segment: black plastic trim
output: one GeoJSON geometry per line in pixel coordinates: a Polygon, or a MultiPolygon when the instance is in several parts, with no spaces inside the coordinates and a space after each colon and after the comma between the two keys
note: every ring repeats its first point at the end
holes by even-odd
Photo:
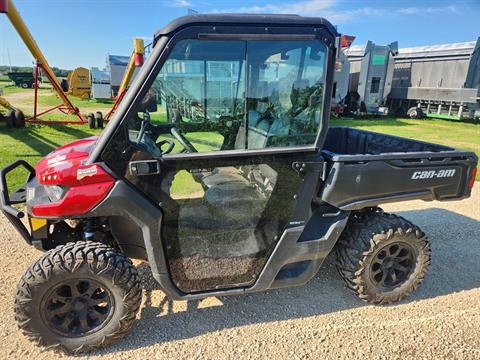
{"type": "Polygon", "coordinates": [[[282,40],[287,41],[314,40],[318,38],[314,34],[310,35],[284,34],[243,34],[213,33],[200,33],[198,35],[198,39],[213,40],[282,40]]]}
{"type": "Polygon", "coordinates": [[[292,27],[307,26],[324,27],[335,36],[339,35],[333,25],[324,18],[316,17],[303,17],[298,15],[280,14],[196,14],[177,18],[155,33],[153,42],[154,46],[160,38],[167,36],[187,26],[198,25],[205,25],[214,27],[227,25],[239,27],[247,25],[254,26],[261,26],[267,31],[272,27],[281,26],[292,27]]]}

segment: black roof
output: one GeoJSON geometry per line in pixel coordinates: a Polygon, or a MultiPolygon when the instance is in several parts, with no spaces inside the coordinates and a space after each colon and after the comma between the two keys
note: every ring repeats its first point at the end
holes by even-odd
{"type": "Polygon", "coordinates": [[[182,27],[190,25],[250,25],[254,24],[274,26],[290,25],[299,26],[321,26],[327,28],[336,37],[337,31],[331,23],[325,19],[320,17],[305,17],[297,15],[279,14],[224,14],[217,13],[213,14],[197,14],[180,17],[175,19],[154,34],[154,43],[160,37],[175,31],[182,27]]]}

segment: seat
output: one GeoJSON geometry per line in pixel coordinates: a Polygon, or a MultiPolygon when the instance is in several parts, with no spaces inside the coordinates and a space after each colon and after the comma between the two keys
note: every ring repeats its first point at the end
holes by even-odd
{"type": "MultiPolygon", "coordinates": [[[[241,168],[233,167],[224,167],[216,168],[211,172],[203,176],[200,180],[205,190],[204,202],[210,211],[228,218],[236,218],[240,220],[248,217],[265,206],[265,195],[258,189],[263,189],[264,186],[262,176],[257,176],[257,173],[264,173],[260,165],[255,167],[245,166],[241,168]]],[[[248,132],[248,149],[266,148],[269,137],[273,135],[288,134],[288,128],[279,118],[273,121],[263,118],[259,112],[255,111],[250,111],[248,116],[250,124],[248,132]]],[[[236,140],[236,148],[244,148],[244,135],[243,126],[241,126],[238,132],[236,140]]],[[[271,173],[270,168],[266,166],[270,170],[265,172],[267,178],[271,173]]]]}
{"type": "Polygon", "coordinates": [[[203,177],[202,182],[205,188],[210,188],[222,184],[230,182],[238,182],[249,183],[240,173],[239,169],[232,167],[223,167],[221,168],[215,168],[212,172],[207,175],[203,177]]]}
{"type": "Polygon", "coordinates": [[[255,187],[247,181],[232,181],[219,184],[206,190],[204,197],[204,201],[211,212],[216,215],[221,216],[227,219],[236,219],[239,221],[244,221],[249,219],[263,209],[265,202],[265,197],[257,191],[255,187]]]}
{"type": "MultiPolygon", "coordinates": [[[[248,185],[248,180],[240,173],[240,169],[233,167],[223,167],[221,168],[215,168],[212,172],[206,173],[202,176],[200,176],[200,180],[204,188],[208,189],[215,186],[229,182],[239,182],[248,185]]],[[[256,125],[263,127],[268,127],[265,123],[266,121],[262,119],[261,114],[256,111],[249,111],[248,116],[249,120],[256,125]]],[[[243,149],[245,145],[244,128],[243,126],[240,126],[239,130],[236,137],[235,146],[236,149],[243,149]]]]}

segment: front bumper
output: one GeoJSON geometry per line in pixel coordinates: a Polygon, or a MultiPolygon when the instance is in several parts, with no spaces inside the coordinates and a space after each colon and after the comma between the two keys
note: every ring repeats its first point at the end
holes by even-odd
{"type": "Polygon", "coordinates": [[[35,179],[35,171],[33,167],[24,160],[18,160],[13,163],[1,169],[0,170],[0,206],[1,210],[5,216],[10,222],[29,245],[33,245],[33,238],[32,234],[23,223],[21,219],[25,217],[25,213],[23,211],[16,209],[13,205],[21,204],[26,202],[27,192],[27,183],[35,179]],[[25,184],[12,194],[9,194],[8,186],[6,178],[7,175],[18,167],[22,167],[27,170],[28,174],[25,184]]]}

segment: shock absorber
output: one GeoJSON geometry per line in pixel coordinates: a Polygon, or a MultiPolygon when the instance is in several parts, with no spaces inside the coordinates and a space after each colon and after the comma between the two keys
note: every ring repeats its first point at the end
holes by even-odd
{"type": "Polygon", "coordinates": [[[105,243],[110,245],[112,240],[108,230],[107,223],[105,219],[92,218],[94,219],[85,219],[83,225],[83,230],[82,234],[83,236],[83,240],[88,241],[93,241],[105,243]]]}
{"type": "Polygon", "coordinates": [[[97,224],[94,218],[86,221],[84,226],[83,237],[85,241],[94,241],[96,230],[97,232],[97,224]]]}

